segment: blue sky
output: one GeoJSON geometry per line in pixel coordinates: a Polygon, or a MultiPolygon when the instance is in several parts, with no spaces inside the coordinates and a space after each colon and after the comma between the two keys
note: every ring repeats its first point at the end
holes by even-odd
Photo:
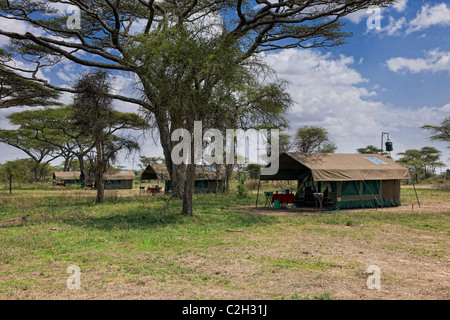
{"type": "Polygon", "coordinates": [[[280,77],[291,81],[290,91],[297,103],[291,111],[291,125],[292,131],[302,125],[319,125],[327,128],[341,153],[354,153],[357,148],[373,145],[381,147],[381,132],[389,132],[394,145],[393,158],[398,159],[397,153],[410,149],[419,149],[425,146],[433,146],[443,152],[442,160],[450,166],[450,154],[446,144],[429,141],[427,133],[418,128],[425,124],[438,124],[450,114],[450,5],[442,1],[411,1],[401,0],[394,6],[381,9],[380,29],[368,29],[367,22],[375,11],[360,12],[345,19],[346,25],[345,30],[354,34],[345,45],[336,48],[304,50],[290,50],[267,56],[280,77]]]}
{"type": "MultiPolygon", "coordinates": [[[[445,143],[429,142],[427,133],[419,128],[425,124],[438,124],[450,114],[450,4],[444,1],[427,1],[399,0],[395,6],[381,9],[380,29],[368,29],[367,21],[371,22],[376,11],[360,12],[345,18],[346,26],[344,30],[355,33],[343,46],[325,49],[293,49],[264,54],[263,58],[271,65],[281,79],[290,81],[289,91],[296,102],[289,114],[291,133],[303,125],[317,125],[326,128],[341,153],[355,153],[356,149],[370,145],[380,146],[382,132],[389,132],[394,145],[393,158],[398,159],[397,153],[410,149],[419,149],[425,146],[434,146],[443,152],[442,159],[450,168],[450,151],[445,143]]],[[[70,83],[81,69],[66,61],[59,67],[45,70],[42,76],[56,83],[70,83]]],[[[26,157],[25,153],[0,143],[0,162],[26,157]]],[[[162,156],[162,150],[151,137],[142,142],[142,154],[148,156],[162,156]]],[[[129,92],[131,82],[127,73],[116,77],[115,86],[118,92],[129,92]]],[[[120,160],[120,164],[132,169],[138,168],[138,154],[127,159],[120,160]]],[[[0,127],[5,128],[9,127],[4,115],[18,110],[0,111],[0,127]]],[[[117,102],[117,109],[125,111],[137,111],[135,106],[117,102]]],[[[15,30],[27,30],[22,24],[14,26],[15,30]]],[[[63,102],[70,103],[71,95],[64,95],[63,102]]],[[[0,19],[0,28],[6,28],[6,22],[0,19]]],[[[0,38],[0,45],[5,44],[5,39],[0,38]]]]}

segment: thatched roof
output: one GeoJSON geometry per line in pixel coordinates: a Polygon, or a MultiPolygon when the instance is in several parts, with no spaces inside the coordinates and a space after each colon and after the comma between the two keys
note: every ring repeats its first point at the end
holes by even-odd
{"type": "Polygon", "coordinates": [[[223,180],[225,179],[225,175],[222,169],[220,167],[217,172],[215,167],[207,166],[196,166],[195,175],[196,180],[223,180]]]}
{"type": "Polygon", "coordinates": [[[56,180],[79,180],[81,172],[79,171],[74,171],[70,172],[54,172],[53,175],[53,179],[56,180]]]}
{"type": "MultiPolygon", "coordinates": [[[[106,175],[105,179],[108,180],[134,180],[135,176],[135,174],[133,170],[125,169],[121,169],[119,170],[111,170],[106,173],[106,175]]],[[[73,171],[71,172],[54,172],[53,175],[53,179],[56,180],[79,180],[80,178],[81,172],[79,171],[73,171]]],[[[92,177],[90,177],[91,179],[92,181],[92,177]]]]}
{"type": "Polygon", "coordinates": [[[165,164],[154,164],[147,166],[147,167],[143,172],[141,176],[141,180],[157,180],[166,181],[170,180],[170,176],[166,166],[165,164]]]}
{"type": "MultiPolygon", "coordinates": [[[[152,164],[147,167],[142,174],[141,180],[159,180],[166,181],[171,180],[169,173],[165,164],[152,164]]],[[[225,175],[223,171],[219,168],[218,176],[215,167],[207,166],[196,166],[196,180],[224,180],[225,175]]]]}

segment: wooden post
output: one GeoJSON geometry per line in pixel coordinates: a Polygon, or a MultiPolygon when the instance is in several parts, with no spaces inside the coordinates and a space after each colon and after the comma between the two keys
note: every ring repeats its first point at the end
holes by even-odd
{"type": "Polygon", "coordinates": [[[257,208],[259,196],[260,187],[261,179],[261,175],[260,173],[258,187],[257,195],[256,204],[256,208],[257,208]]]}
{"type": "Polygon", "coordinates": [[[11,195],[12,193],[12,181],[13,175],[10,174],[9,179],[9,189],[11,195]]]}

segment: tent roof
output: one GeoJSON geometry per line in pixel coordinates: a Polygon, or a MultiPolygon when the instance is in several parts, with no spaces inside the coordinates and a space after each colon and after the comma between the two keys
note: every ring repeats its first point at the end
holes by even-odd
{"type": "Polygon", "coordinates": [[[69,172],[54,172],[53,175],[53,179],[56,180],[76,180],[80,179],[80,171],[73,171],[69,172]]]}
{"type": "MultiPolygon", "coordinates": [[[[106,180],[134,180],[135,176],[135,174],[133,170],[125,169],[121,169],[119,170],[111,170],[106,173],[106,180]]],[[[81,172],[79,171],[72,171],[70,172],[54,172],[53,175],[53,179],[56,180],[76,180],[80,179],[81,172]]]]}
{"type": "Polygon", "coordinates": [[[295,153],[283,153],[279,159],[279,171],[276,175],[270,176],[261,176],[261,180],[296,180],[303,176],[308,172],[312,173],[315,181],[349,181],[372,180],[387,180],[410,179],[410,174],[408,169],[390,159],[377,154],[331,154],[313,153],[309,154],[295,153]]]}
{"type": "MultiPolygon", "coordinates": [[[[166,181],[171,180],[169,173],[165,164],[152,164],[147,167],[142,174],[141,180],[161,180],[166,181]]],[[[196,166],[195,171],[195,176],[196,180],[224,180],[225,176],[223,170],[219,169],[219,173],[218,177],[214,167],[206,166],[196,166]]]]}

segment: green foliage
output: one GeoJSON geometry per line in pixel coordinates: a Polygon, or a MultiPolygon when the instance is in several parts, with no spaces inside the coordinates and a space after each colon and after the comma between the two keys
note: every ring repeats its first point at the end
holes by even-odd
{"type": "MultiPolygon", "coordinates": [[[[26,107],[49,106],[61,105],[57,100],[61,94],[58,91],[50,89],[39,83],[29,80],[24,79],[23,77],[12,71],[4,67],[0,66],[0,108],[19,107],[28,106],[26,107]]],[[[0,50],[0,60],[5,60],[6,54],[4,50],[0,50]]]]}
{"type": "Polygon", "coordinates": [[[330,139],[328,135],[328,131],[324,128],[316,126],[303,126],[297,130],[294,140],[293,146],[296,152],[305,153],[321,152],[322,153],[334,153],[337,147],[330,139]]]}
{"type": "Polygon", "coordinates": [[[320,153],[335,153],[336,149],[337,151],[337,147],[334,143],[330,142],[325,142],[327,143],[324,143],[320,146],[318,147],[317,151],[320,153]]]}
{"type": "Polygon", "coordinates": [[[364,148],[361,148],[357,149],[357,152],[360,154],[379,154],[383,151],[382,150],[372,145],[370,145],[364,148]]]}
{"type": "Polygon", "coordinates": [[[404,156],[396,161],[410,169],[415,177],[416,182],[417,181],[430,178],[435,172],[436,168],[445,166],[445,164],[439,161],[440,159],[441,152],[435,148],[431,147],[425,147],[420,150],[412,149],[407,150],[403,153],[398,154],[404,156]]]}
{"type": "Polygon", "coordinates": [[[37,163],[29,158],[26,159],[20,159],[6,162],[0,165],[0,181],[4,183],[8,183],[11,176],[13,183],[17,183],[20,185],[24,183],[30,183],[36,181],[35,177],[38,176],[40,177],[40,181],[47,181],[51,178],[52,169],[50,165],[46,163],[37,163]]]}
{"type": "Polygon", "coordinates": [[[161,164],[165,162],[164,158],[160,157],[150,157],[140,155],[140,162],[139,167],[144,170],[150,165],[153,164],[161,164]]]}
{"type": "Polygon", "coordinates": [[[422,126],[421,128],[430,132],[432,135],[429,140],[439,141],[450,142],[450,117],[447,117],[447,118],[443,120],[440,126],[426,125],[422,126]]]}
{"type": "Polygon", "coordinates": [[[257,180],[259,177],[262,166],[257,164],[248,164],[244,169],[248,174],[251,180],[257,180]]]}
{"type": "Polygon", "coordinates": [[[279,138],[279,140],[280,154],[285,153],[290,151],[291,145],[291,136],[287,134],[284,134],[280,133],[279,138]]]}
{"type": "Polygon", "coordinates": [[[241,179],[240,183],[237,185],[238,197],[238,198],[243,199],[248,198],[249,194],[249,192],[246,186],[245,185],[245,179],[241,179]]]}

